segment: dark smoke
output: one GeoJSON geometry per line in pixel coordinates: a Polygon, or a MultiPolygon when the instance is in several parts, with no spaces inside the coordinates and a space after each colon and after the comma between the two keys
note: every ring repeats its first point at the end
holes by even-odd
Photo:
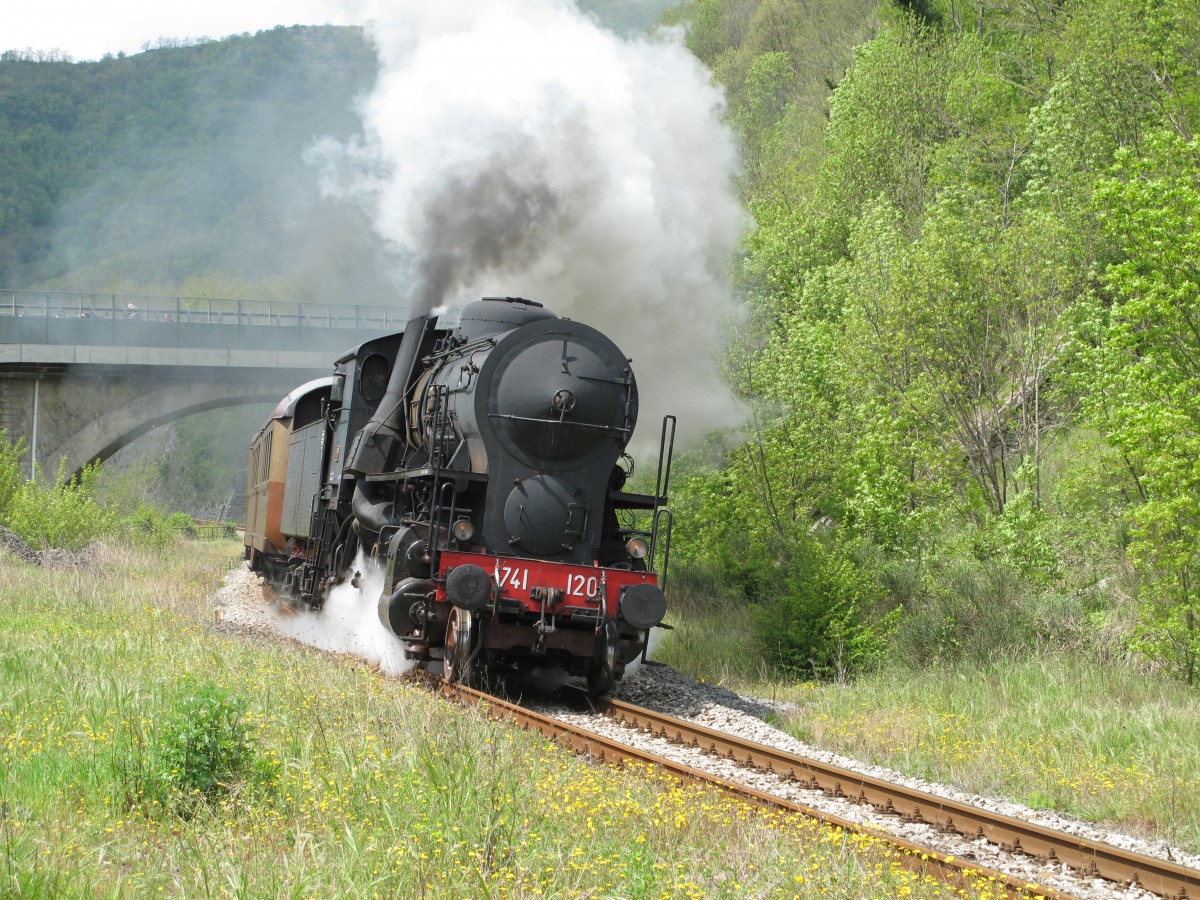
{"type": "Polygon", "coordinates": [[[722,122],[723,98],[705,69],[683,48],[680,34],[660,34],[655,39],[624,40],[596,25],[565,0],[447,0],[434,4],[395,0],[371,29],[379,54],[380,78],[361,108],[364,136],[360,141],[319,141],[308,157],[322,165],[327,191],[359,200],[395,257],[395,283],[414,311],[458,307],[483,295],[524,296],[606,331],[632,359],[642,393],[642,437],[653,437],[662,413],[676,413],[684,436],[738,423],[742,412],[717,375],[724,341],[740,312],[727,280],[730,263],[746,222],[732,186],[737,160],[733,138],[722,122]]]}
{"type": "Polygon", "coordinates": [[[494,153],[481,171],[453,176],[414,213],[417,222],[422,223],[420,243],[412,249],[417,257],[413,314],[428,313],[468,287],[482,273],[508,268],[522,268],[534,263],[555,234],[575,228],[589,199],[588,185],[581,185],[571,196],[560,193],[536,176],[545,163],[538,160],[538,146],[527,138],[516,147],[494,153]]]}

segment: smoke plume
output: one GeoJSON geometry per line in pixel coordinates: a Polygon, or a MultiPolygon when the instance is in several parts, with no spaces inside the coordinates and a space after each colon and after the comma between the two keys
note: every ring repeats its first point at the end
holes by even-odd
{"type": "MultiPolygon", "coordinates": [[[[365,137],[351,142],[318,141],[309,157],[323,166],[326,190],[362,201],[396,260],[396,280],[414,315],[492,295],[524,296],[603,330],[632,358],[641,390],[643,424],[672,411],[691,435],[738,420],[738,409],[717,375],[722,339],[738,312],[725,273],[746,220],[731,185],[737,160],[733,138],[720,120],[724,99],[675,32],[627,41],[601,28],[565,0],[450,0],[436,4],[399,0],[371,28],[381,67],[375,90],[361,105],[365,137]]],[[[643,437],[656,433],[656,425],[642,426],[643,437]]]]}

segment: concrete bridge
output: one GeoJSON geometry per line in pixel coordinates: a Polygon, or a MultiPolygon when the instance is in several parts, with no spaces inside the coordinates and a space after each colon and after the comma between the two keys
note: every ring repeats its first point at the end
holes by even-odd
{"type": "Polygon", "coordinates": [[[403,327],[406,310],[394,307],[95,294],[0,291],[0,424],[11,440],[26,439],[30,478],[38,465],[46,477],[53,477],[63,456],[72,475],[91,460],[103,460],[151,429],[184,416],[219,407],[253,403],[273,403],[299,383],[331,372],[335,358],[362,341],[403,327]]]}

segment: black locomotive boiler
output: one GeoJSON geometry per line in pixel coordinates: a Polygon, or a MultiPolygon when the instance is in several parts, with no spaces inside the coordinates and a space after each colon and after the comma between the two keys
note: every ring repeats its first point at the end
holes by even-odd
{"type": "Polygon", "coordinates": [[[623,491],[633,461],[625,452],[637,418],[639,393],[629,362],[612,341],[591,326],[556,316],[536,302],[511,298],[486,298],[467,306],[454,329],[440,328],[432,315],[411,319],[404,331],[365,342],[335,362],[334,375],[305,384],[284,398],[251,446],[247,498],[246,554],[252,566],[311,607],[320,607],[332,586],[345,578],[360,549],[385,569],[378,615],[414,659],[458,682],[532,669],[557,669],[585,679],[591,693],[603,693],[645,649],[650,630],[662,623],[667,607],[654,562],[669,559],[670,512],[665,505],[674,432],[674,417],[663,419],[655,493],[648,495],[623,491]]]}

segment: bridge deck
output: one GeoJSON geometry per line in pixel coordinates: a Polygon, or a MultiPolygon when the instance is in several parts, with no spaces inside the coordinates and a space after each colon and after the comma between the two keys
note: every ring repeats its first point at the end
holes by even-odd
{"type": "Polygon", "coordinates": [[[0,292],[0,426],[11,439],[26,437],[31,478],[40,457],[54,462],[66,456],[72,473],[91,459],[104,459],[141,434],[175,418],[216,407],[257,402],[274,402],[298,383],[332,371],[335,359],[363,341],[403,329],[408,310],[392,307],[89,294],[5,291],[0,292]]]}

